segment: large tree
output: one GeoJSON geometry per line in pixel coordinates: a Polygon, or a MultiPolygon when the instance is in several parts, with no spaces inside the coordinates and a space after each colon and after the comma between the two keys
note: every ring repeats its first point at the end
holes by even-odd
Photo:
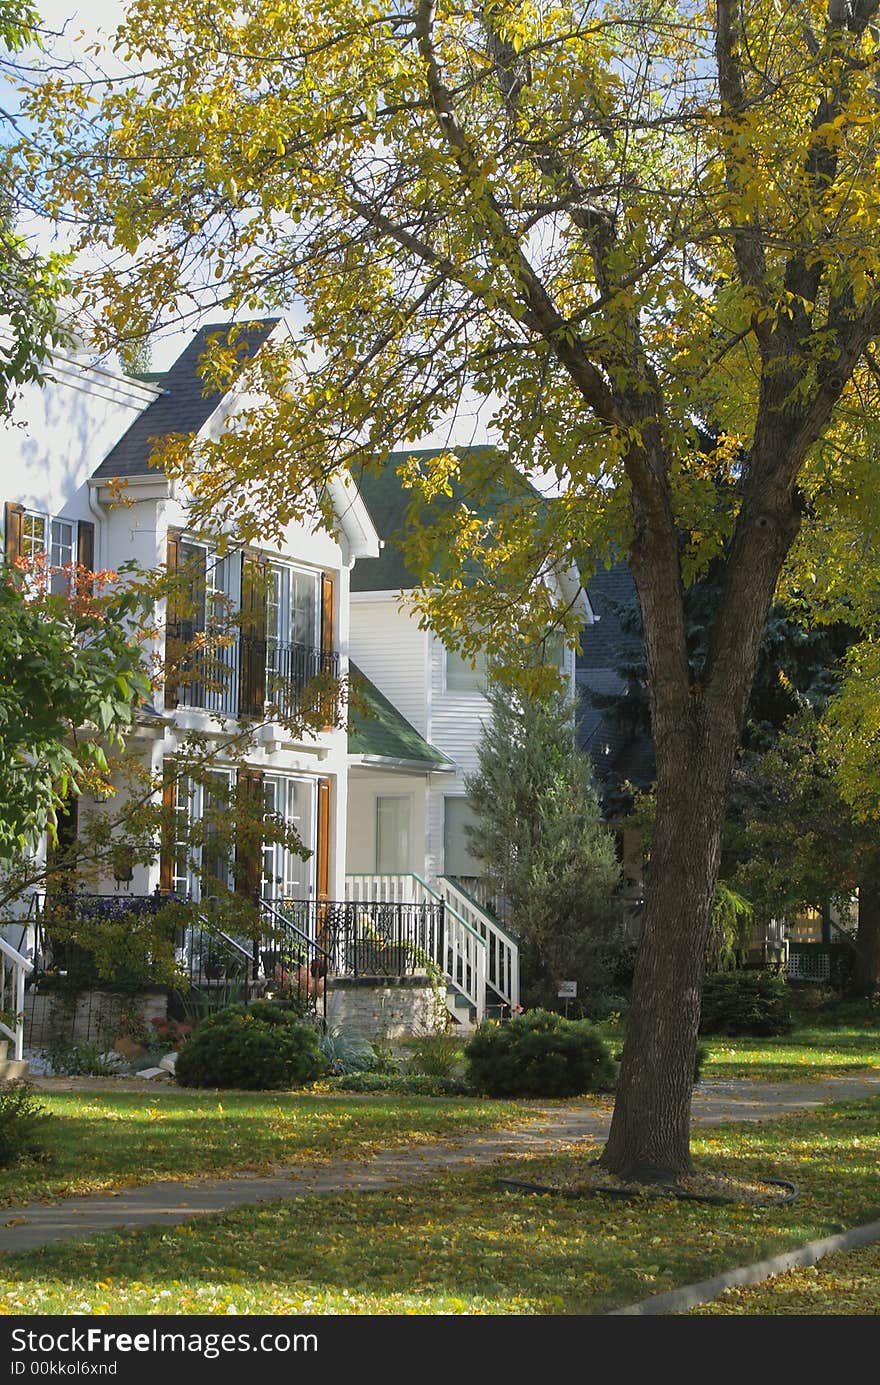
{"type": "MultiPolygon", "coordinates": [[[[67,286],[65,275],[66,256],[58,253],[43,254],[17,226],[17,216],[27,201],[26,181],[9,156],[8,146],[15,133],[17,120],[5,109],[0,110],[0,420],[8,415],[21,384],[38,379],[45,369],[52,347],[66,341],[68,334],[59,313],[59,299],[67,286]]],[[[9,96],[27,71],[16,57],[28,46],[40,42],[39,17],[27,0],[0,0],[0,82],[6,82],[9,96]]]]}
{"type": "MultiPolygon", "coordinates": [[[[182,305],[207,306],[215,283],[228,310],[297,303],[302,332],[284,360],[263,356],[263,402],[195,456],[183,440],[164,452],[168,468],[195,471],[198,504],[248,533],[273,531],[316,502],[316,482],[413,442],[475,396],[495,400],[494,426],[506,458],[447,455],[403,469],[416,494],[510,492],[488,513],[466,503],[447,507],[431,535],[414,525],[411,557],[426,573],[421,606],[447,643],[472,651],[484,644],[512,673],[519,649],[574,619],[546,575],[574,550],[585,572],[614,543],[626,550],[641,600],[657,775],[657,808],[643,929],[606,1166],[624,1175],[672,1180],[689,1170],[690,1104],[703,963],[728,787],[766,616],[792,543],[813,512],[804,492],[827,496],[876,410],[877,382],[866,368],[880,323],[877,212],[877,0],[741,0],[540,6],[505,0],[464,8],[430,0],[387,6],[380,0],[182,0],[177,6],[134,0],[115,50],[149,77],[116,84],[96,109],[83,89],[70,93],[70,127],[56,147],[63,84],[49,82],[32,112],[48,126],[49,204],[86,220],[90,245],[105,241],[111,255],[92,292],[111,296],[110,329],[136,338],[182,305]],[[715,557],[724,573],[699,676],[689,669],[683,589],[715,557]],[[554,497],[541,509],[510,480],[521,470],[541,477],[554,497]],[[127,274],[119,250],[136,258],[127,274]]],[[[222,344],[207,368],[216,377],[231,361],[222,344]]]]}

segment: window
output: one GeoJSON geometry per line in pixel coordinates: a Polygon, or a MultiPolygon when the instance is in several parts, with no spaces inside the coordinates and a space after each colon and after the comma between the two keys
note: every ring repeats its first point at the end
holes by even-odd
{"type": "Polygon", "coordinates": [[[376,796],[376,869],[379,874],[406,873],[410,868],[410,843],[412,799],[407,796],[376,796]]]}
{"type": "Polygon", "coordinates": [[[277,815],[294,828],[302,844],[311,854],[306,859],[277,842],[263,842],[262,891],[264,897],[275,902],[286,900],[307,900],[314,894],[313,865],[315,858],[314,825],[315,821],[314,804],[315,785],[313,780],[281,776],[267,776],[264,780],[264,807],[266,815],[277,815]]]}
{"type": "Polygon", "coordinates": [[[219,888],[232,888],[232,848],[222,841],[219,829],[211,831],[211,823],[228,810],[231,790],[231,776],[229,771],[213,771],[203,783],[188,775],[178,777],[175,784],[175,836],[172,887],[174,892],[197,901],[217,893],[219,888]],[[200,845],[195,826],[204,822],[203,839],[200,845]]]}
{"type": "Polygon", "coordinates": [[[269,639],[283,645],[296,644],[312,649],[319,644],[318,626],[319,602],[318,583],[320,577],[316,573],[279,564],[272,564],[269,571],[267,593],[267,633],[269,639]]]}
{"type": "Polygon", "coordinates": [[[476,825],[476,819],[469,801],[466,797],[444,797],[444,874],[465,878],[481,877],[484,871],[483,862],[472,855],[466,827],[476,825]]]}
{"type": "Polygon", "coordinates": [[[447,649],[445,657],[446,673],[446,690],[452,692],[484,692],[488,679],[488,661],[485,653],[479,652],[472,658],[447,649]]]}
{"type": "Polygon", "coordinates": [[[49,573],[49,589],[52,594],[66,594],[71,588],[71,565],[76,561],[77,521],[55,518],[34,512],[27,511],[22,515],[20,556],[29,559],[42,559],[49,573]]]}

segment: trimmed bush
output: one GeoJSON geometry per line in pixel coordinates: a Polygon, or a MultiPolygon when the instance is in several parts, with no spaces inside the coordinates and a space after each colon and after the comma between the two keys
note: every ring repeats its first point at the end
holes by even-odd
{"type": "Polygon", "coordinates": [[[782,978],[763,971],[734,971],[709,975],[704,981],[700,1029],[701,1034],[766,1036],[786,1034],[794,1026],[790,995],[782,978]]]}
{"type": "Polygon", "coordinates": [[[189,1087],[211,1087],[262,1090],[296,1087],[315,1080],[326,1069],[315,1027],[302,1023],[294,1014],[266,1001],[258,1001],[250,1006],[233,1005],[206,1019],[179,1052],[175,1072],[177,1083],[189,1087]]]}
{"type": "Polygon", "coordinates": [[[517,1016],[504,1026],[482,1024],[465,1047],[469,1083],[478,1093],[500,1097],[568,1097],[598,1090],[609,1090],[614,1084],[614,1065],[605,1043],[588,1021],[570,1021],[557,1014],[542,1010],[533,1010],[517,1016]]]}
{"type": "Polygon", "coordinates": [[[39,1152],[42,1148],[42,1135],[44,1127],[51,1118],[49,1114],[35,1099],[32,1087],[26,1081],[14,1080],[0,1083],[0,1167],[8,1167],[24,1157],[39,1152]]]}

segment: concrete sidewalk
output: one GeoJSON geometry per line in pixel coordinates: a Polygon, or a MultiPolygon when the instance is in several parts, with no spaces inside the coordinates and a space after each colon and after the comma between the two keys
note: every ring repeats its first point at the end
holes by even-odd
{"type": "MultiPolygon", "coordinates": [[[[383,1150],[367,1163],[338,1160],[322,1166],[302,1166],[281,1174],[159,1182],[109,1193],[68,1198],[53,1204],[34,1203],[0,1210],[0,1250],[6,1254],[33,1249],[54,1242],[153,1225],[174,1225],[239,1206],[344,1191],[378,1190],[418,1182],[449,1171],[485,1165],[502,1158],[535,1152],[548,1153],[574,1142],[601,1138],[607,1129],[611,1113],[585,1099],[566,1106],[533,1108],[539,1119],[523,1126],[466,1135],[458,1140],[383,1150]]],[[[693,1112],[695,1124],[767,1120],[829,1103],[880,1095],[880,1070],[858,1076],[834,1078],[821,1082],[704,1081],[694,1096],[693,1112]]]]}

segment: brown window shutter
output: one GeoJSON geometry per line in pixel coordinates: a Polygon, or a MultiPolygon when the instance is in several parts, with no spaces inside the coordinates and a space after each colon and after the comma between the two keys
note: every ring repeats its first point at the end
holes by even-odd
{"type": "Polygon", "coordinates": [[[95,566],[95,526],[93,522],[80,520],[77,524],[77,563],[80,570],[80,589],[91,595],[94,591],[94,582],[93,577],[95,566]]]}
{"type": "Polygon", "coordinates": [[[5,558],[7,565],[13,566],[21,554],[22,519],[24,512],[24,506],[15,502],[5,502],[5,558]]]}
{"type": "Polygon", "coordinates": [[[264,776],[261,770],[240,767],[237,774],[236,799],[237,820],[236,832],[235,891],[252,899],[260,895],[262,888],[262,847],[263,843],[261,826],[264,813],[264,776]]]}
{"type": "Polygon", "coordinates": [[[266,698],[267,627],[266,623],[268,566],[266,560],[258,553],[248,551],[242,554],[241,588],[241,614],[239,660],[239,716],[262,716],[266,698]]]}
{"type": "Polygon", "coordinates": [[[170,893],[173,888],[174,869],[176,788],[176,769],[173,761],[165,760],[163,767],[161,842],[160,851],[160,891],[170,893]]]}
{"type": "MultiPolygon", "coordinates": [[[[179,608],[172,595],[166,598],[165,665],[165,683],[164,704],[166,709],[172,710],[176,708],[178,698],[177,667],[180,661],[182,645],[179,629],[179,608]]],[[[169,530],[167,535],[166,566],[169,575],[177,571],[180,564],[180,535],[175,531],[169,530]]]]}
{"type": "Polygon", "coordinates": [[[327,902],[330,897],[330,855],[331,833],[331,803],[332,781],[328,778],[318,778],[318,789],[316,847],[316,889],[318,902],[327,902]]]}
{"type": "Polygon", "coordinates": [[[322,577],[321,610],[321,650],[323,655],[333,654],[335,642],[334,613],[334,592],[335,586],[333,576],[325,573],[322,577]]]}
{"type": "MultiPolygon", "coordinates": [[[[336,669],[335,660],[335,616],[334,605],[335,583],[332,575],[325,573],[322,576],[321,601],[321,674],[326,678],[334,678],[336,669]]],[[[335,690],[322,696],[322,709],[325,730],[332,729],[336,721],[337,713],[337,694],[335,690]]]]}

